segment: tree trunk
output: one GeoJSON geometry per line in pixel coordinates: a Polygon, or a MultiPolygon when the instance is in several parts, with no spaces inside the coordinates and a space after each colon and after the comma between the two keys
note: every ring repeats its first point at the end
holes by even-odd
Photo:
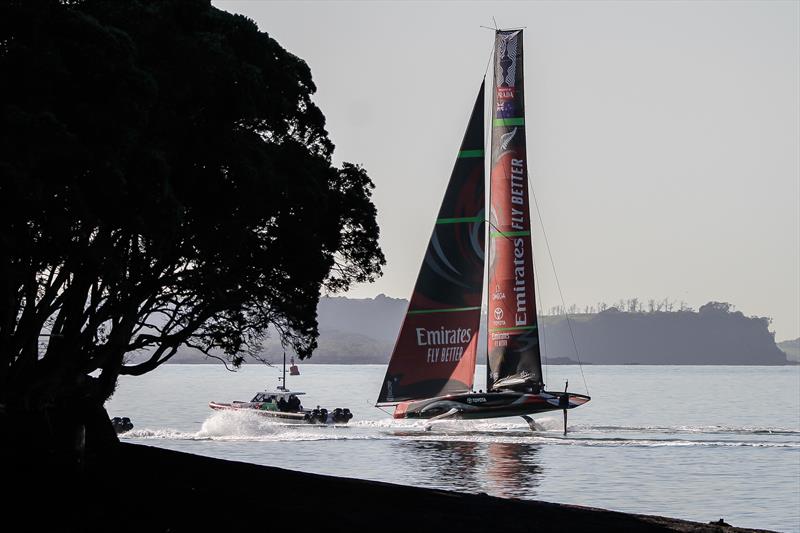
{"type": "Polygon", "coordinates": [[[102,404],[87,401],[77,402],[64,401],[52,408],[36,411],[8,408],[0,413],[0,446],[4,451],[3,460],[9,468],[45,470],[52,475],[71,477],[82,475],[86,459],[104,455],[112,451],[119,443],[116,433],[102,404]]]}
{"type": "MultiPolygon", "coordinates": [[[[120,442],[102,404],[64,402],[54,408],[34,412],[4,408],[0,410],[0,468],[3,474],[2,485],[7,489],[3,507],[9,511],[8,516],[15,516],[21,521],[18,525],[20,531],[65,531],[65,524],[70,524],[80,530],[91,521],[93,501],[89,494],[101,492],[112,483],[115,470],[113,459],[120,442]],[[91,469],[92,477],[86,474],[91,469]]],[[[0,519],[0,529],[5,529],[1,524],[6,520],[0,519]]]]}

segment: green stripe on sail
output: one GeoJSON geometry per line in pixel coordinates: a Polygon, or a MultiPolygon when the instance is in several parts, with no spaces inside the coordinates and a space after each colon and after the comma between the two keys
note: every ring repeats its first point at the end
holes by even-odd
{"type": "Polygon", "coordinates": [[[458,158],[474,158],[483,157],[485,153],[483,149],[477,149],[473,150],[463,150],[458,153],[458,158]]]}
{"type": "Polygon", "coordinates": [[[526,236],[530,236],[530,231],[515,231],[513,232],[491,232],[491,237],[507,237],[526,236]]]}
{"type": "Polygon", "coordinates": [[[476,217],[447,218],[437,219],[435,224],[449,224],[469,222],[482,222],[484,219],[480,215],[476,217]]]}
{"type": "Polygon", "coordinates": [[[536,324],[531,326],[522,326],[503,328],[492,328],[488,330],[491,332],[502,332],[506,331],[527,330],[537,330],[536,324]]]}
{"type": "Polygon", "coordinates": [[[493,127],[512,126],[523,126],[525,122],[524,117],[519,117],[517,118],[497,118],[493,120],[493,127]]]}
{"type": "Polygon", "coordinates": [[[466,307],[458,308],[440,309],[418,310],[409,310],[407,314],[409,315],[416,314],[440,313],[451,312],[459,312],[463,311],[480,310],[480,305],[475,307],[466,307]]]}

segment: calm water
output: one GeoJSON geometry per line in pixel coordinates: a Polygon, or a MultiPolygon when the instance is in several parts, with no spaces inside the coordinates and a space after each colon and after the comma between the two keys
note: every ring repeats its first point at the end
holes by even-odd
{"type": "MultiPolygon", "coordinates": [[[[520,418],[438,422],[427,432],[421,422],[397,421],[372,406],[385,371],[384,365],[301,365],[301,376],[287,376],[289,389],[308,393],[302,398],[306,407],[347,407],[355,414],[349,425],[341,427],[272,424],[253,414],[211,412],[207,401],[249,400],[256,391],[277,386],[278,369],[252,365],[232,374],[217,365],[167,365],[146,376],[122,379],[114,397],[106,404],[110,416],[129,416],[136,428],[122,437],[129,441],[203,455],[324,474],[379,480],[402,484],[601,507],[616,510],[677,517],[706,522],[722,518],[736,526],[800,532],[800,367],[585,366],[583,370],[593,401],[570,412],[568,437],[561,436],[561,413],[536,418],[546,430],[533,434],[520,418]]],[[[568,378],[571,391],[584,392],[580,370],[577,366],[552,366],[546,369],[547,388],[560,389],[568,378]]],[[[484,388],[484,367],[478,366],[476,388],[484,388]]]]}

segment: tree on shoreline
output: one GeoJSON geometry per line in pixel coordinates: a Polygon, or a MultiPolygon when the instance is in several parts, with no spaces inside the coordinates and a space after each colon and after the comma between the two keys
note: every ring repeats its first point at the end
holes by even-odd
{"type": "Polygon", "coordinates": [[[385,260],[380,249],[371,180],[360,166],[347,163],[336,169],[323,115],[310,98],[315,90],[307,64],[285,50],[249,19],[212,8],[209,1],[62,1],[5,2],[0,9],[0,287],[0,435],[37,441],[51,437],[74,444],[113,392],[120,374],[141,375],[170,359],[181,346],[189,346],[239,365],[243,354],[259,346],[268,326],[278,328],[282,341],[302,357],[310,356],[318,339],[316,308],[321,291],[337,292],[379,276],[385,260]],[[126,366],[125,355],[138,350],[150,351],[148,360],[126,366]],[[34,431],[15,432],[13,426],[23,415],[34,431]]]}

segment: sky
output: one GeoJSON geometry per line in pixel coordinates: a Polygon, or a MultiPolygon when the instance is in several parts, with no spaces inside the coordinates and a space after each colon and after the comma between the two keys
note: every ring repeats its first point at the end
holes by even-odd
{"type": "Polygon", "coordinates": [[[746,315],[770,317],[777,341],[800,337],[800,1],[684,2],[502,2],[214,1],[215,7],[249,17],[288,50],[308,63],[318,90],[313,98],[325,115],[337,162],[361,163],[375,183],[374,197],[387,265],[376,283],[355,286],[346,297],[410,296],[477,91],[490,59],[493,33],[482,26],[524,27],[528,168],[539,212],[532,215],[534,247],[540,311],[565,303],[581,307],[632,298],[680,301],[696,309],[708,301],[729,302],[746,315]]]}

